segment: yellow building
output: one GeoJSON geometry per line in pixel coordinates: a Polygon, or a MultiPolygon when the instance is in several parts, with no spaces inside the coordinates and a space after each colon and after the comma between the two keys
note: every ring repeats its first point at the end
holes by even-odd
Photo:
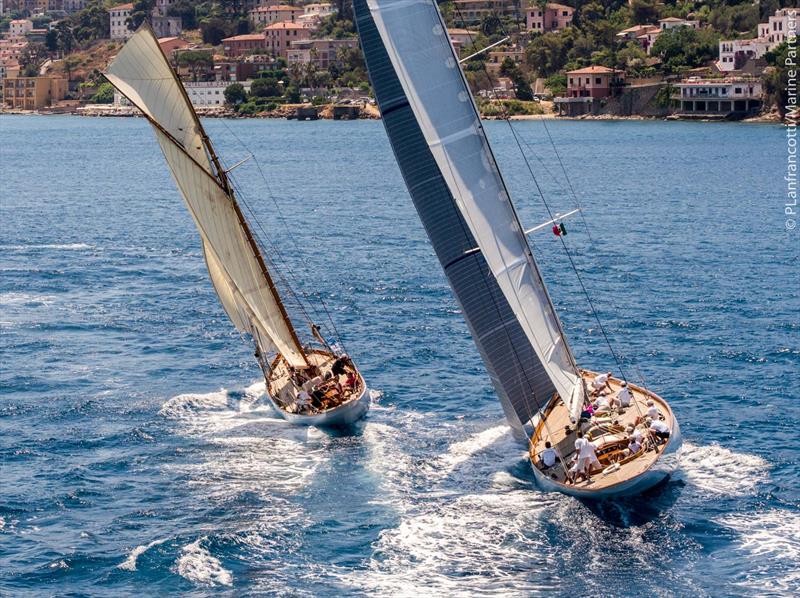
{"type": "Polygon", "coordinates": [[[48,77],[11,77],[3,80],[3,108],[18,110],[37,110],[47,106],[56,101],[64,99],[67,93],[67,79],[48,77]]]}

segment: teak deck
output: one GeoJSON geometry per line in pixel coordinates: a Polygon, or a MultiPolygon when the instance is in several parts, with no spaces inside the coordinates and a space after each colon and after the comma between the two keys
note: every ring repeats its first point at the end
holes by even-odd
{"type": "MultiPolygon", "coordinates": [[[[560,458],[554,466],[545,470],[541,467],[539,456],[545,447],[545,441],[549,440],[560,455],[568,469],[575,451],[574,446],[577,430],[576,426],[571,424],[567,408],[560,399],[556,399],[543,411],[543,416],[536,426],[529,448],[531,460],[534,466],[555,481],[564,484],[566,480],[566,474],[560,458]],[[570,425],[571,433],[567,434],[564,428],[570,425]]],[[[653,465],[667,444],[663,444],[654,450],[641,451],[635,456],[622,460],[618,470],[604,474],[602,469],[592,471],[589,480],[582,480],[569,486],[574,488],[597,490],[610,487],[643,473],[653,465]]],[[[674,428],[673,414],[666,402],[657,395],[641,387],[627,383],[633,398],[630,406],[621,413],[614,412],[611,417],[611,422],[617,422],[623,429],[629,424],[633,424],[638,416],[644,416],[648,408],[646,404],[648,399],[652,399],[664,418],[664,422],[672,429],[674,428]]],[[[598,445],[598,456],[602,463],[604,459],[600,455],[603,446],[610,446],[616,441],[622,440],[627,437],[624,432],[620,434],[602,433],[593,434],[591,440],[598,445]]],[[[621,388],[621,380],[612,378],[608,381],[614,397],[621,388]]],[[[596,373],[583,370],[583,375],[589,388],[596,373]]],[[[582,423],[580,428],[585,434],[596,427],[592,422],[582,423]]]]}

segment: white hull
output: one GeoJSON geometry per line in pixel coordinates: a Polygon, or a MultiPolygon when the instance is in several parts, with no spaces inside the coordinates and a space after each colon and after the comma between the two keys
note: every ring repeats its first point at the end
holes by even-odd
{"type": "Polygon", "coordinates": [[[591,500],[598,500],[627,497],[640,494],[666,480],[677,467],[682,446],[682,438],[678,421],[674,419],[669,440],[666,446],[651,467],[642,473],[618,484],[609,487],[597,489],[585,488],[579,488],[553,481],[534,465],[532,467],[537,484],[545,491],[556,491],[579,498],[591,500]]]}
{"type": "Polygon", "coordinates": [[[369,409],[371,401],[370,390],[363,384],[363,390],[358,397],[336,407],[321,413],[311,414],[303,414],[291,413],[281,409],[271,395],[267,394],[274,408],[280,416],[289,422],[296,425],[323,427],[345,427],[351,425],[363,417],[369,409]]]}

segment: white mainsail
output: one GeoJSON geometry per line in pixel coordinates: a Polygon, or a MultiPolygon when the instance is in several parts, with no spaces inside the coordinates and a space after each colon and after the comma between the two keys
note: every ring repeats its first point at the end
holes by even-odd
{"type": "Polygon", "coordinates": [[[111,83],[144,113],[153,126],[158,141],[179,190],[200,234],[209,275],[222,305],[237,329],[252,335],[263,353],[278,351],[292,366],[303,367],[307,365],[302,349],[234,197],[213,159],[213,150],[208,143],[201,125],[182,88],[167,61],[151,29],[144,25],[129,40],[109,67],[106,76],[111,83]]]}
{"type": "Polygon", "coordinates": [[[554,309],[482,127],[477,110],[435,2],[431,0],[367,0],[368,7],[404,92],[440,170],[491,271],[557,391],[575,418],[579,415],[583,401],[582,382],[554,309]]]}

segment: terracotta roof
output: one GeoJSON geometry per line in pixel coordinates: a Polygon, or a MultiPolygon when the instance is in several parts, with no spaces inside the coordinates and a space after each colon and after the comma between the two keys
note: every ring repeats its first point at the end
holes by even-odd
{"type": "Polygon", "coordinates": [[[238,41],[256,41],[260,40],[262,41],[266,41],[263,35],[257,34],[244,34],[241,35],[225,38],[222,40],[223,42],[238,41]]]}
{"type": "Polygon", "coordinates": [[[546,6],[547,8],[556,9],[565,9],[570,11],[574,11],[575,10],[573,7],[561,4],[555,3],[547,3],[546,6]]]}
{"type": "Polygon", "coordinates": [[[108,10],[132,10],[133,8],[133,3],[125,3],[127,4],[122,4],[110,7],[108,10]]]}
{"type": "Polygon", "coordinates": [[[298,29],[307,29],[304,25],[287,21],[280,22],[274,23],[266,27],[265,30],[298,29]]]}
{"type": "Polygon", "coordinates": [[[668,17],[666,18],[660,19],[659,22],[685,22],[685,19],[678,18],[674,17],[668,17]]]}
{"type": "Polygon", "coordinates": [[[567,72],[567,74],[609,74],[622,71],[602,66],[596,65],[592,66],[567,72]]]}

